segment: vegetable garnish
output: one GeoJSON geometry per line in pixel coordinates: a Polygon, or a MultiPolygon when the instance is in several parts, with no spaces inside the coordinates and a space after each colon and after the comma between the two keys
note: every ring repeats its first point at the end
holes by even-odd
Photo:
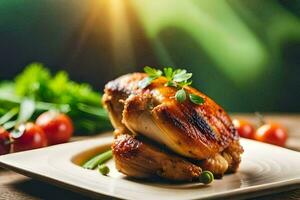
{"type": "Polygon", "coordinates": [[[33,114],[35,110],[35,102],[33,100],[29,99],[25,99],[21,102],[20,107],[20,109],[19,114],[17,120],[18,124],[20,124],[24,123],[30,119],[33,114]]]}
{"type": "Polygon", "coordinates": [[[12,147],[12,152],[17,152],[34,149],[45,147],[47,146],[47,139],[42,129],[34,123],[28,122],[28,123],[20,125],[16,130],[15,128],[15,133],[11,132],[11,136],[13,140],[12,147]]]}
{"type": "Polygon", "coordinates": [[[254,139],[256,130],[255,126],[249,121],[244,119],[233,119],[232,121],[234,126],[236,130],[239,135],[239,136],[250,139],[254,139]]]}
{"type": "Polygon", "coordinates": [[[268,143],[280,146],[284,146],[288,138],[288,136],[287,129],[281,125],[276,123],[268,123],[259,127],[256,131],[254,137],[254,139],[259,141],[268,143]]]}
{"type": "Polygon", "coordinates": [[[83,164],[82,167],[88,169],[95,169],[97,166],[102,164],[108,160],[112,158],[112,150],[107,150],[109,151],[106,151],[92,158],[83,164]]]}
{"type": "Polygon", "coordinates": [[[139,87],[143,89],[147,87],[147,86],[151,84],[152,81],[156,79],[162,75],[162,71],[158,70],[155,69],[148,66],[147,65],[144,69],[144,70],[148,75],[149,76],[145,78],[139,82],[139,87]]]}
{"type": "Polygon", "coordinates": [[[186,99],[186,93],[184,89],[181,89],[177,91],[175,95],[176,100],[181,103],[185,101],[186,99]]]}
{"type": "Polygon", "coordinates": [[[200,176],[199,178],[199,182],[204,183],[202,184],[207,184],[211,183],[214,179],[214,174],[213,176],[212,172],[208,171],[203,171],[200,176]]]}
{"type": "Polygon", "coordinates": [[[0,118],[0,125],[2,125],[7,122],[15,116],[19,111],[18,107],[15,107],[10,110],[0,118]]]}
{"type": "Polygon", "coordinates": [[[99,172],[103,175],[107,175],[110,171],[110,170],[107,165],[103,164],[102,164],[100,165],[99,166],[99,172]]]}
{"type": "Polygon", "coordinates": [[[194,94],[189,94],[189,97],[191,101],[195,104],[198,104],[199,105],[204,103],[204,99],[201,97],[194,94]]]}
{"type": "Polygon", "coordinates": [[[192,84],[192,80],[188,80],[192,77],[192,73],[187,73],[187,71],[182,69],[178,69],[174,70],[170,67],[164,67],[163,72],[160,70],[147,66],[144,68],[144,72],[149,76],[141,80],[138,84],[139,88],[143,89],[150,85],[154,80],[162,76],[166,77],[168,81],[165,85],[165,86],[170,87],[174,87],[178,90],[177,91],[175,95],[175,99],[180,103],[184,102],[187,98],[188,97],[191,102],[198,105],[205,103],[203,98],[199,96],[194,94],[190,94],[186,91],[184,87],[192,84]]]}
{"type": "Polygon", "coordinates": [[[69,116],[63,113],[60,113],[56,111],[48,111],[43,113],[37,118],[35,123],[43,130],[46,136],[48,141],[48,145],[51,145],[63,143],[69,141],[69,140],[73,134],[74,128],[73,122],[69,116]]]}
{"type": "Polygon", "coordinates": [[[0,111],[0,124],[7,129],[11,129],[23,122],[35,120],[36,117],[43,112],[53,110],[68,114],[74,122],[75,133],[93,134],[112,128],[106,112],[101,104],[101,96],[98,92],[94,91],[90,85],[83,83],[77,83],[69,79],[68,75],[65,71],[60,71],[53,75],[50,72],[46,67],[39,63],[32,63],[25,68],[13,81],[0,81],[0,102],[1,106],[0,111]]]}

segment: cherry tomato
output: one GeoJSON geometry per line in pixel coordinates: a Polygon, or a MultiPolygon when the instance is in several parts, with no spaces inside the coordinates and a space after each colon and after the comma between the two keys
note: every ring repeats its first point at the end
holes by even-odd
{"type": "Polygon", "coordinates": [[[280,146],[284,146],[286,142],[288,135],[287,136],[287,131],[285,128],[278,124],[271,123],[269,124],[265,124],[258,128],[255,135],[255,139],[259,141],[268,143],[280,146]]]}
{"type": "Polygon", "coordinates": [[[73,126],[72,120],[65,114],[60,113],[52,111],[49,111],[42,114],[37,118],[36,123],[39,126],[43,129],[47,137],[49,146],[50,145],[57,144],[67,142],[73,134],[74,129],[73,126]]]}
{"type": "Polygon", "coordinates": [[[234,126],[236,129],[239,135],[242,137],[250,139],[254,139],[255,131],[255,127],[249,122],[245,120],[241,119],[234,119],[233,122],[234,126]]]}
{"type": "Polygon", "coordinates": [[[15,136],[12,131],[11,135],[13,139],[13,144],[12,146],[13,152],[16,152],[28,150],[39,148],[47,146],[47,139],[45,134],[43,130],[38,126],[33,123],[27,123],[24,125],[20,125],[18,129],[19,133],[20,131],[20,136],[15,136]]]}
{"type": "Polygon", "coordinates": [[[10,152],[11,144],[10,139],[9,132],[7,132],[4,128],[0,127],[0,155],[8,154],[10,152]]]}

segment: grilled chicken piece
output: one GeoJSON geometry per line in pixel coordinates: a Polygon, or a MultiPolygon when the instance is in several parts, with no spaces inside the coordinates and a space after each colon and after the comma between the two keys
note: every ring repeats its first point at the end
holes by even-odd
{"type": "Polygon", "coordinates": [[[148,141],[141,138],[134,138],[134,136],[127,134],[117,136],[112,145],[113,154],[117,169],[121,172],[129,176],[139,178],[152,178],[159,177],[179,181],[189,181],[197,179],[200,175],[202,171],[207,170],[211,171],[216,177],[221,177],[225,173],[230,173],[235,171],[239,165],[240,161],[240,153],[242,153],[242,147],[237,143],[233,143],[221,153],[217,153],[214,157],[199,161],[185,158],[174,154],[165,150],[163,150],[156,145],[152,144],[148,141]],[[238,157],[233,156],[238,154],[238,157]],[[226,155],[222,155],[226,153],[226,155]]]}
{"type": "Polygon", "coordinates": [[[173,154],[168,153],[160,149],[155,146],[143,141],[136,139],[133,136],[126,134],[120,135],[114,140],[112,147],[114,158],[116,164],[116,168],[121,172],[129,176],[137,178],[150,178],[161,177],[167,179],[179,181],[190,181],[195,179],[199,177],[202,171],[200,167],[190,162],[185,159],[180,157],[173,154]]]}
{"type": "Polygon", "coordinates": [[[138,89],[138,82],[148,75],[141,73],[135,73],[122,76],[106,85],[103,97],[103,102],[105,107],[108,111],[110,118],[115,129],[115,138],[112,147],[115,161],[117,169],[128,176],[139,178],[161,177],[167,179],[180,181],[196,179],[200,175],[202,170],[208,170],[220,178],[225,173],[235,172],[241,160],[240,156],[243,150],[239,143],[237,134],[229,117],[220,106],[208,97],[191,87],[184,87],[188,92],[204,98],[205,102],[200,105],[194,104],[188,100],[182,103],[178,103],[174,98],[176,91],[175,87],[165,87],[166,78],[162,77],[155,80],[145,89],[138,89]]]}
{"type": "Polygon", "coordinates": [[[200,160],[212,157],[226,149],[232,142],[238,140],[238,136],[229,117],[220,106],[208,97],[191,87],[184,87],[188,92],[204,98],[205,102],[200,105],[194,104],[188,100],[182,103],[177,102],[174,98],[176,92],[176,88],[164,86],[168,79],[161,77],[155,80],[145,89],[138,89],[138,82],[147,76],[145,73],[135,73],[122,76],[115,80],[108,83],[105,88],[105,93],[103,99],[104,104],[109,112],[111,120],[115,128],[121,132],[128,129],[135,134],[141,134],[161,144],[165,145],[173,151],[182,156],[200,160]]]}

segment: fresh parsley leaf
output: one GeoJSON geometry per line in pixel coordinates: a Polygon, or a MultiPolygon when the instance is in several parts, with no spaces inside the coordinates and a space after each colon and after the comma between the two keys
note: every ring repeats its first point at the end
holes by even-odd
{"type": "Polygon", "coordinates": [[[142,89],[143,89],[150,85],[155,78],[153,77],[145,77],[145,78],[138,82],[138,87],[142,89]]]}
{"type": "Polygon", "coordinates": [[[176,83],[175,82],[170,80],[171,81],[168,81],[165,85],[165,86],[172,87],[176,87],[176,83]]]}
{"type": "Polygon", "coordinates": [[[152,83],[152,81],[156,79],[162,75],[162,71],[161,70],[157,70],[148,66],[144,67],[144,69],[145,73],[149,76],[145,78],[138,82],[138,87],[142,89],[146,88],[146,87],[152,83]]]}
{"type": "Polygon", "coordinates": [[[188,81],[186,81],[185,84],[185,86],[188,86],[192,84],[192,80],[188,81]]]}
{"type": "Polygon", "coordinates": [[[188,86],[192,84],[192,81],[184,81],[182,82],[178,82],[177,85],[181,87],[188,86]]]}
{"type": "Polygon", "coordinates": [[[83,83],[79,84],[75,82],[70,80],[67,73],[63,71],[59,71],[49,82],[48,85],[53,94],[52,98],[54,98],[53,101],[59,103],[75,105],[79,103],[84,103],[88,105],[98,106],[101,99],[101,97],[97,92],[93,91],[91,87],[87,84],[83,83]]]}
{"type": "Polygon", "coordinates": [[[178,74],[182,72],[183,71],[187,72],[185,71],[187,70],[179,69],[175,69],[173,72],[173,76],[176,74],[178,74]]]}
{"type": "MultiPolygon", "coordinates": [[[[0,81],[0,97],[3,96],[10,96],[14,95],[15,91],[15,86],[14,82],[6,81],[0,81]]],[[[2,110],[3,109],[3,105],[1,105],[2,110]]]]}
{"type": "Polygon", "coordinates": [[[170,67],[166,67],[162,70],[164,70],[164,74],[165,76],[169,81],[172,80],[173,76],[173,69],[170,67]]]}
{"type": "Polygon", "coordinates": [[[146,73],[151,77],[156,77],[157,78],[162,75],[162,71],[161,70],[157,70],[154,68],[152,68],[148,66],[144,67],[145,74],[146,73]]]}
{"type": "Polygon", "coordinates": [[[178,82],[182,82],[186,81],[192,77],[192,73],[187,73],[186,70],[181,70],[180,72],[174,75],[173,80],[173,81],[178,82]]]}
{"type": "Polygon", "coordinates": [[[28,97],[33,98],[36,100],[42,100],[51,98],[51,93],[52,91],[48,89],[48,84],[51,79],[51,75],[48,69],[47,69],[40,63],[33,63],[27,66],[24,71],[15,78],[15,84],[16,94],[20,96],[24,96],[28,97]]]}
{"type": "Polygon", "coordinates": [[[186,99],[186,93],[184,89],[183,88],[179,90],[178,90],[175,95],[175,99],[179,102],[181,103],[185,101],[186,99]]]}
{"type": "Polygon", "coordinates": [[[204,103],[204,99],[201,97],[197,95],[193,94],[189,94],[189,97],[192,103],[193,102],[195,104],[199,105],[204,103]]]}

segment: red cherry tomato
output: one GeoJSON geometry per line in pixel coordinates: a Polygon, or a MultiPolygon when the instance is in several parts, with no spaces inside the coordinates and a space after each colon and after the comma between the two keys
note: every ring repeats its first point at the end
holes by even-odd
{"type": "Polygon", "coordinates": [[[255,136],[255,139],[259,141],[268,143],[280,146],[284,146],[286,142],[288,135],[287,136],[287,131],[285,128],[278,124],[270,123],[271,124],[266,124],[257,129],[255,136]]]}
{"type": "Polygon", "coordinates": [[[239,119],[234,119],[233,122],[234,126],[236,129],[239,135],[242,137],[250,139],[254,139],[255,131],[255,127],[249,122],[245,120],[241,119],[237,120],[239,119]]]}
{"type": "Polygon", "coordinates": [[[8,154],[10,151],[11,145],[10,138],[9,134],[4,128],[0,127],[0,155],[8,154]]]}
{"type": "Polygon", "coordinates": [[[47,137],[49,146],[50,145],[57,144],[67,142],[73,134],[74,129],[73,126],[72,120],[66,114],[58,113],[53,111],[49,111],[42,114],[37,118],[36,123],[39,126],[43,129],[47,137]]]}
{"type": "Polygon", "coordinates": [[[26,123],[25,125],[21,125],[19,128],[21,133],[20,132],[20,136],[17,137],[12,134],[11,133],[13,140],[13,144],[12,146],[13,152],[16,152],[28,150],[39,148],[47,146],[47,139],[45,134],[43,130],[38,126],[33,123],[26,123]]]}

